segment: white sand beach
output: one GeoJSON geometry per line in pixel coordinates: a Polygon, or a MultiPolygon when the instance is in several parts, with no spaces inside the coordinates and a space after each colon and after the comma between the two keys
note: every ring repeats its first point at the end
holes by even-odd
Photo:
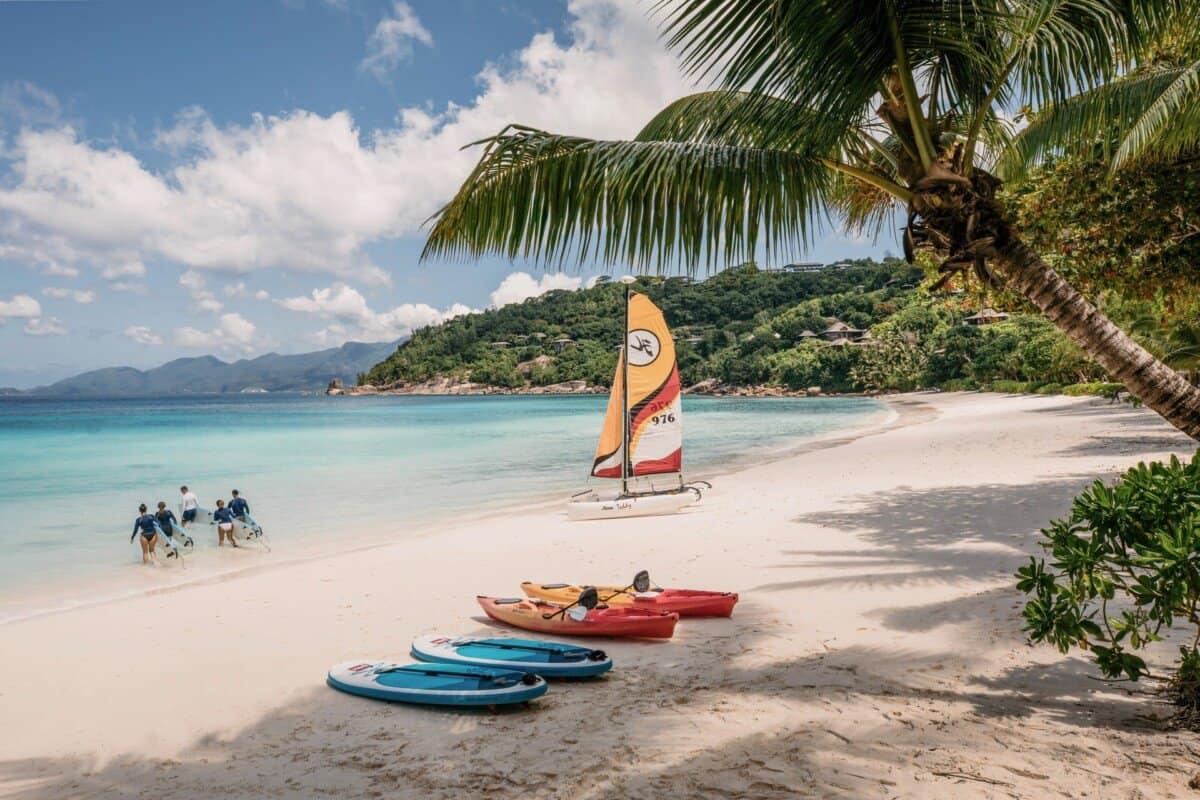
{"type": "Polygon", "coordinates": [[[1079,489],[1141,460],[1194,452],[1195,445],[1149,412],[1087,398],[929,394],[891,399],[899,418],[876,430],[825,442],[787,458],[722,476],[694,514],[603,523],[568,523],[560,507],[458,522],[425,537],[0,625],[0,798],[354,797],[719,798],[1195,797],[1187,783],[1200,771],[1200,746],[1194,735],[1160,731],[1154,721],[1170,709],[1135,686],[1102,684],[1088,659],[1025,643],[1012,573],[1035,552],[1037,528],[1064,512],[1079,489]],[[335,662],[360,656],[404,658],[413,636],[436,631],[467,634],[498,630],[482,617],[475,594],[515,595],[520,581],[618,582],[643,567],[662,585],[738,591],[742,599],[731,620],[683,620],[671,642],[602,642],[618,666],[603,680],[555,684],[533,707],[497,713],[401,707],[343,695],[324,686],[325,671],[335,662]]]}

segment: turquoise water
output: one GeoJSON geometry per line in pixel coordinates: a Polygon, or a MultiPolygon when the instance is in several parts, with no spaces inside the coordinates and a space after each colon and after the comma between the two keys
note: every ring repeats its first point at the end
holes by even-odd
{"type": "MultiPolygon", "coordinates": [[[[141,556],[128,539],[138,504],[165,501],[178,514],[179,485],[187,483],[207,507],[235,487],[250,501],[254,515],[270,534],[276,557],[301,544],[377,536],[395,536],[449,513],[565,494],[589,485],[587,475],[607,398],[591,396],[394,397],[342,398],[259,395],[134,401],[64,401],[0,400],[0,607],[31,585],[80,586],[106,575],[126,575],[141,556]]],[[[685,401],[685,471],[701,476],[730,461],[862,422],[882,406],[864,398],[754,399],[688,397],[685,401]]],[[[218,556],[206,530],[188,562],[194,567],[218,556]]]]}

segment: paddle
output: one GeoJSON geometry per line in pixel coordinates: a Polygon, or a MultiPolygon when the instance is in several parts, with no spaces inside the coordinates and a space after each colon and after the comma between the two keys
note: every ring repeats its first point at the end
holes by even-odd
{"type": "Polygon", "coordinates": [[[642,570],[635,574],[635,575],[632,583],[623,589],[618,590],[607,597],[601,599],[601,602],[606,602],[616,596],[622,594],[631,594],[628,589],[632,589],[637,593],[644,593],[650,590],[651,584],[649,574],[647,570],[642,570]]]}
{"type": "MultiPolygon", "coordinates": [[[[569,605],[561,607],[558,611],[548,614],[543,614],[543,619],[549,620],[565,614],[569,610],[577,606],[581,607],[587,611],[594,609],[599,603],[599,599],[597,591],[594,587],[589,586],[583,588],[578,598],[569,605]]],[[[572,615],[571,619],[576,619],[577,622],[582,620],[572,615]]]]}

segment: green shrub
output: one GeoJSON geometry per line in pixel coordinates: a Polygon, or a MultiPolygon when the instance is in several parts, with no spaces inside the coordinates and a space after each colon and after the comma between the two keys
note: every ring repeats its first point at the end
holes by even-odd
{"type": "Polygon", "coordinates": [[[1063,393],[1063,387],[1061,383],[1046,383],[1036,388],[1034,393],[1046,395],[1054,395],[1063,393]]]}
{"type": "Polygon", "coordinates": [[[943,381],[938,387],[944,391],[950,392],[965,391],[972,391],[978,388],[974,381],[964,378],[943,381]]]}
{"type": "Polygon", "coordinates": [[[1121,383],[1099,382],[1090,383],[1080,383],[1067,386],[1063,389],[1062,393],[1069,396],[1087,396],[1092,395],[1112,398],[1125,389],[1121,383]]]}
{"type": "Polygon", "coordinates": [[[1027,382],[1012,380],[996,380],[991,382],[984,387],[986,391],[1016,394],[1027,393],[1031,391],[1033,385],[1027,382]]]}
{"type": "Polygon", "coordinates": [[[1200,551],[1200,452],[1186,465],[1174,456],[1169,463],[1138,464],[1109,487],[1099,480],[1075,499],[1069,517],[1052,521],[1041,533],[1052,564],[1034,558],[1017,573],[1017,589],[1032,596],[1022,611],[1031,640],[1055,645],[1064,654],[1073,646],[1090,651],[1102,673],[1112,679],[1123,675],[1134,681],[1148,676],[1146,663],[1135,652],[1158,640],[1178,622],[1187,628],[1178,666],[1168,685],[1186,723],[1200,724],[1200,551]]]}

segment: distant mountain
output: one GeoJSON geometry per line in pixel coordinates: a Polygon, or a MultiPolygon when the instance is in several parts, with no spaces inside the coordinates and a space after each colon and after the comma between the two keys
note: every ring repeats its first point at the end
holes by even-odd
{"type": "Polygon", "coordinates": [[[395,351],[402,341],[379,343],[348,342],[340,347],[303,354],[283,355],[273,353],[229,363],[212,356],[181,358],[145,371],[129,367],[116,367],[94,370],[20,393],[25,396],[72,398],[159,396],[184,394],[235,393],[247,390],[265,390],[271,392],[324,390],[331,379],[340,378],[348,385],[354,383],[358,374],[366,371],[395,351]]]}

